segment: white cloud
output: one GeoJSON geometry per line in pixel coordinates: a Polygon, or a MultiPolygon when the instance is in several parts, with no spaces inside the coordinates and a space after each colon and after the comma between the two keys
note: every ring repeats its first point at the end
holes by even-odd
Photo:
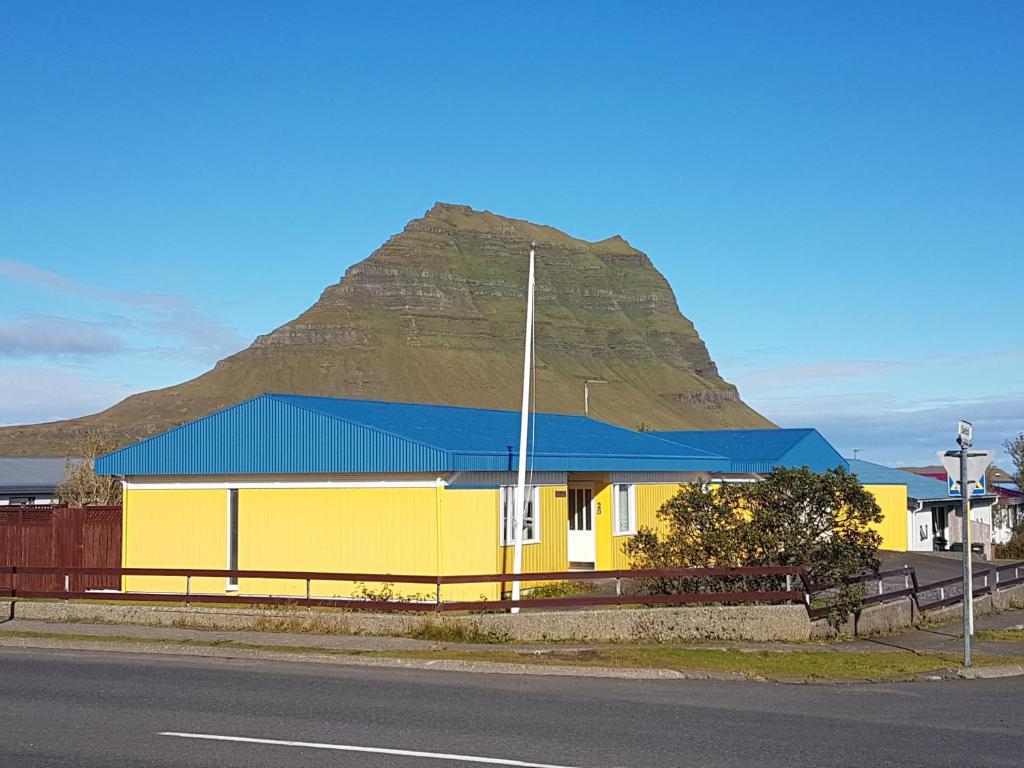
{"type": "Polygon", "coordinates": [[[862,379],[913,367],[914,363],[894,361],[862,360],[832,360],[810,362],[755,370],[734,374],[732,379],[742,391],[791,390],[803,382],[862,379]]]}
{"type": "Polygon", "coordinates": [[[4,396],[0,400],[0,425],[32,423],[75,417],[107,408],[131,393],[131,388],[127,384],[91,379],[60,370],[32,367],[0,366],[0,390],[4,396]]]}
{"type": "MultiPolygon", "coordinates": [[[[170,293],[113,291],[85,284],[25,263],[0,258],[0,277],[69,295],[86,298],[120,307],[122,313],[106,315],[104,322],[108,331],[118,327],[178,340],[178,345],[174,349],[176,355],[210,364],[242,348],[245,342],[235,329],[227,325],[223,319],[201,310],[187,297],[170,293]]],[[[161,354],[169,352],[165,346],[161,354]]]]}
{"type": "Polygon", "coordinates": [[[889,465],[915,465],[936,463],[935,451],[954,448],[956,425],[959,418],[973,421],[977,447],[996,449],[997,461],[1008,464],[1003,443],[1024,431],[1024,393],[987,398],[908,403],[886,393],[851,393],[802,397],[769,397],[748,399],[751,405],[781,426],[797,427],[814,426],[845,455],[850,456],[855,448],[863,451],[861,458],[889,465]]]}
{"type": "Polygon", "coordinates": [[[103,329],[100,324],[47,315],[29,315],[14,323],[0,323],[0,357],[17,358],[40,356],[81,358],[99,355],[109,355],[120,351],[123,346],[120,340],[103,329]]]}

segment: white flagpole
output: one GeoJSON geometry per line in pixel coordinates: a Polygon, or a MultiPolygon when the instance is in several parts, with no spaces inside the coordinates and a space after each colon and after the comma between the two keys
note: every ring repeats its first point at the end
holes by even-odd
{"type": "MultiPolygon", "coordinates": [[[[513,559],[513,575],[517,576],[522,573],[523,540],[526,504],[526,490],[525,486],[527,462],[527,453],[529,422],[529,404],[534,316],[535,270],[535,243],[531,243],[527,297],[527,312],[523,377],[523,386],[518,463],[518,473],[516,491],[514,499],[513,540],[514,544],[513,559]]],[[[517,579],[512,582],[512,601],[520,600],[521,582],[517,579]]],[[[518,613],[519,607],[512,607],[512,613],[518,613]]]]}

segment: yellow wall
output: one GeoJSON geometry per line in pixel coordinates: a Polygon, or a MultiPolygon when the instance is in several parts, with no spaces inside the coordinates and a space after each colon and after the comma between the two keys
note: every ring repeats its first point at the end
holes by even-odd
{"type": "MultiPolygon", "coordinates": [[[[450,490],[442,488],[240,489],[238,493],[238,568],[245,570],[261,570],[425,574],[448,574],[486,574],[512,571],[512,548],[499,545],[499,490],[450,490]]],[[[227,490],[127,490],[125,497],[124,557],[125,566],[226,569],[227,565],[227,490]]],[[[567,502],[564,485],[540,488],[541,542],[524,545],[524,571],[567,570],[567,502]]],[[[238,593],[305,596],[304,580],[240,579],[238,593]]],[[[502,584],[447,585],[442,596],[447,600],[498,600],[502,584]]],[[[184,592],[184,579],[163,577],[126,577],[126,591],[184,592]]],[[[360,589],[354,582],[313,581],[310,594],[318,597],[349,596],[360,589]]],[[[436,590],[432,584],[392,584],[388,587],[399,596],[433,599],[436,590]]],[[[197,577],[192,584],[193,592],[228,593],[226,579],[197,577]]],[[[383,588],[383,583],[366,581],[362,586],[375,593],[383,588]]]]}
{"type": "MultiPolygon", "coordinates": [[[[668,484],[639,484],[635,486],[637,528],[651,528],[662,533],[666,526],[657,516],[657,511],[678,492],[680,487],[678,483],[668,484]]],[[[608,555],[607,566],[599,563],[599,569],[627,569],[631,567],[630,561],[622,548],[633,536],[612,536],[612,505],[610,485],[606,507],[608,511],[606,522],[610,544],[607,548],[608,555]]]]}
{"type": "Polygon", "coordinates": [[[907,539],[908,515],[907,487],[903,485],[867,485],[863,487],[872,494],[880,506],[883,514],[883,519],[881,523],[872,527],[882,535],[882,548],[890,550],[907,551],[909,547],[907,539]]]}
{"type": "MultiPolygon", "coordinates": [[[[442,573],[448,575],[498,573],[501,559],[499,548],[499,490],[450,490],[446,489],[441,493],[442,522],[441,537],[442,573]]],[[[443,591],[443,600],[495,600],[499,598],[500,584],[447,585],[443,591]]]]}
{"type": "MultiPolygon", "coordinates": [[[[227,557],[227,496],[224,490],[128,490],[124,496],[123,531],[123,567],[158,568],[194,568],[225,569],[227,557]]],[[[185,592],[185,579],[166,577],[124,577],[124,589],[130,591],[185,592]]],[[[224,592],[227,580],[218,578],[195,578],[191,589],[196,592],[224,592]]]]}
{"type": "MultiPolygon", "coordinates": [[[[257,570],[310,571],[431,575],[437,574],[437,488],[342,489],[240,489],[238,505],[239,527],[239,568],[257,570]]],[[[248,594],[305,595],[305,583],[277,580],[240,579],[239,591],[248,594]]],[[[313,596],[350,596],[358,586],[350,582],[319,581],[311,584],[313,596]]],[[[400,596],[434,598],[435,586],[428,584],[394,584],[388,587],[400,596]]],[[[362,586],[375,593],[384,588],[383,583],[366,581],[362,586]]]]}

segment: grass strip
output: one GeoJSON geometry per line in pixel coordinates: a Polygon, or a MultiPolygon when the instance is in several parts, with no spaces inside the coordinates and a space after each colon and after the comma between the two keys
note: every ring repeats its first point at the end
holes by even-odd
{"type": "MultiPolygon", "coordinates": [[[[729,672],[772,680],[882,680],[903,679],[959,667],[959,657],[947,654],[924,654],[901,651],[856,652],[820,651],[753,651],[713,648],[703,649],[670,647],[590,649],[582,651],[563,651],[522,652],[509,649],[482,651],[462,649],[366,650],[328,648],[309,646],[285,646],[238,642],[230,640],[156,639],[122,636],[16,631],[0,631],[0,638],[95,641],[116,644],[152,644],[167,647],[205,647],[294,654],[414,660],[445,660],[559,666],[608,667],[628,669],[667,669],[688,672],[729,672]]],[[[977,665],[1003,664],[1020,660],[984,655],[975,658],[977,665]]]]}
{"type": "Polygon", "coordinates": [[[984,629],[986,630],[976,630],[974,636],[976,640],[989,641],[1024,643],[1024,630],[1013,629],[993,630],[984,629]]]}

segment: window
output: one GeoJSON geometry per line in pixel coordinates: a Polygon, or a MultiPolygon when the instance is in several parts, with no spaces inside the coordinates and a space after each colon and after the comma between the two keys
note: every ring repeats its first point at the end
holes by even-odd
{"type": "Polygon", "coordinates": [[[35,497],[29,496],[11,496],[8,500],[8,504],[21,506],[28,505],[34,505],[36,501],[35,497]]]}
{"type": "MultiPolygon", "coordinates": [[[[227,559],[227,570],[238,570],[238,489],[228,489],[227,531],[228,548],[227,559]]],[[[227,581],[227,591],[238,591],[238,579],[230,576],[227,581]]]]}
{"type": "Polygon", "coordinates": [[[636,533],[636,516],[635,485],[617,484],[613,486],[613,526],[615,535],[631,535],[636,533]]]}
{"type": "MultiPolygon", "coordinates": [[[[535,513],[540,509],[539,498],[539,488],[535,486],[525,486],[526,506],[523,530],[523,544],[538,543],[540,540],[540,525],[539,516],[535,513]]],[[[514,540],[515,486],[503,486],[500,490],[501,518],[501,546],[513,546],[514,540]]]]}

